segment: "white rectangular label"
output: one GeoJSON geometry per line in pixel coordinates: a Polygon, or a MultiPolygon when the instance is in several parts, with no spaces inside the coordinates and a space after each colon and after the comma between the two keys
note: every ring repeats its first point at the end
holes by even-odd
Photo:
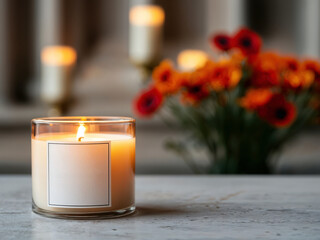
{"type": "Polygon", "coordinates": [[[110,155],[110,142],[81,142],[77,143],[63,142],[48,142],[47,168],[48,178],[48,206],[66,208],[86,208],[107,207],[111,206],[111,189],[110,174],[111,170],[110,155]]]}

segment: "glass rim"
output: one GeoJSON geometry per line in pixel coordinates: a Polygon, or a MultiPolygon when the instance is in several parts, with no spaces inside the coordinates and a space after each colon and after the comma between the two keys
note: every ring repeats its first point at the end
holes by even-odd
{"type": "Polygon", "coordinates": [[[92,123],[97,124],[108,124],[129,123],[135,123],[135,119],[130,117],[116,116],[68,116],[64,117],[49,117],[33,118],[31,122],[35,124],[52,124],[57,123],[72,124],[76,123],[81,124],[81,123],[90,124],[92,123]]]}

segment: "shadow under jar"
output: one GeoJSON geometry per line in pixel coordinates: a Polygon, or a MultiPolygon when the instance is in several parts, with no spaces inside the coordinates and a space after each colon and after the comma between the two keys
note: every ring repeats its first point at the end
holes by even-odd
{"type": "Polygon", "coordinates": [[[32,189],[33,203],[32,208],[34,212],[50,217],[63,218],[109,218],[127,215],[135,211],[135,188],[134,184],[135,170],[135,120],[127,117],[58,117],[56,118],[38,118],[32,120],[32,189]]]}

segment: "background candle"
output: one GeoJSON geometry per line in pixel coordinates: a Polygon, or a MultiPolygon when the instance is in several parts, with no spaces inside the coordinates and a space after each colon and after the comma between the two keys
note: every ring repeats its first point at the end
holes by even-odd
{"type": "Polygon", "coordinates": [[[110,120],[111,122],[97,118],[93,121],[77,122],[79,118],[73,117],[69,118],[57,118],[60,120],[33,120],[33,132],[44,132],[32,135],[32,188],[34,211],[43,214],[54,216],[69,215],[85,217],[94,214],[104,214],[108,216],[112,216],[130,213],[134,210],[134,186],[135,164],[135,151],[134,120],[129,118],[122,118],[123,120],[110,120]],[[44,121],[48,126],[38,126],[44,121]],[[82,131],[84,127],[87,132],[82,131]]]}
{"type": "Polygon", "coordinates": [[[130,58],[134,63],[138,65],[149,66],[156,65],[160,61],[162,53],[162,43],[163,39],[162,35],[162,31],[165,15],[163,10],[160,6],[152,5],[138,5],[140,6],[135,6],[130,9],[129,17],[130,21],[130,29],[129,50],[129,54],[130,58]]]}
{"type": "Polygon", "coordinates": [[[208,57],[206,53],[200,50],[196,50],[188,49],[190,50],[185,50],[179,53],[178,58],[177,56],[177,61],[179,68],[183,71],[192,71],[203,66],[205,66],[204,65],[208,59],[208,57]]]}
{"type": "Polygon", "coordinates": [[[68,100],[68,98],[70,95],[70,89],[71,85],[72,73],[76,60],[76,53],[74,49],[70,47],[64,46],[50,46],[43,48],[41,55],[42,65],[41,97],[46,103],[53,104],[60,104],[68,100]]]}

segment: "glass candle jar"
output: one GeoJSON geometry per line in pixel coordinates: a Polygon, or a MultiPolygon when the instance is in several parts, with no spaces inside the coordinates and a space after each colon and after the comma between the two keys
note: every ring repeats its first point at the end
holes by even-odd
{"type": "Polygon", "coordinates": [[[116,217],[129,214],[135,211],[134,188],[135,164],[135,120],[127,117],[57,117],[55,118],[40,118],[32,120],[32,181],[33,211],[46,216],[61,218],[101,218],[116,217]]]}

